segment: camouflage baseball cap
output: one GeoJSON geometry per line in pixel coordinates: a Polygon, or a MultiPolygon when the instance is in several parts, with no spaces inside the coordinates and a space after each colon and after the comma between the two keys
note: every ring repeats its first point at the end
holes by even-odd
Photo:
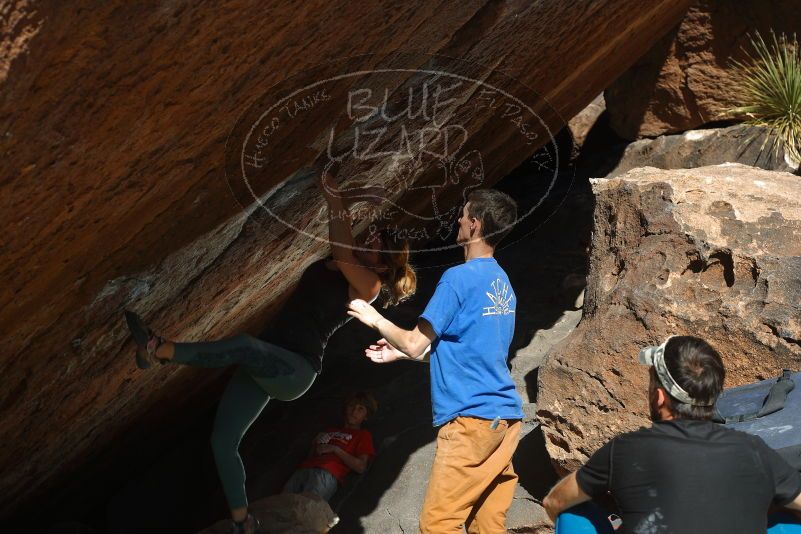
{"type": "Polygon", "coordinates": [[[671,396],[682,403],[697,406],[710,406],[714,404],[704,400],[697,400],[692,398],[674,379],[671,375],[665,362],[665,348],[670,339],[675,336],[669,336],[660,346],[649,346],[640,350],[639,355],[639,362],[642,364],[653,366],[659,381],[671,396]]]}

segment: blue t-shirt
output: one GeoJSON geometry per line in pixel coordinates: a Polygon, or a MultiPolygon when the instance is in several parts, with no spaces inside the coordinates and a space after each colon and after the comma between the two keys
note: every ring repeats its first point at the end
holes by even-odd
{"type": "Polygon", "coordinates": [[[432,343],[430,361],[433,414],[434,426],[442,425],[458,416],[469,416],[486,419],[523,419],[522,402],[507,367],[508,353],[514,330],[516,298],[506,274],[493,258],[476,258],[447,270],[439,281],[434,294],[420,317],[430,323],[438,338],[432,343]]]}

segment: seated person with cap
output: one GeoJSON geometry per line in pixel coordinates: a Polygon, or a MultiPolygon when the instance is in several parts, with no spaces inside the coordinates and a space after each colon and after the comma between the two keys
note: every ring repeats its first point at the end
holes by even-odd
{"type": "Polygon", "coordinates": [[[640,352],[640,362],[650,366],[648,399],[653,426],[617,436],[597,450],[583,467],[560,481],[543,500],[548,516],[555,520],[560,513],[580,503],[610,494],[620,509],[623,533],[702,533],[751,534],[766,531],[769,508],[781,507],[801,512],[801,476],[758,437],[725,428],[711,421],[715,402],[723,387],[725,371],[720,355],[705,341],[691,336],[672,336],[659,347],[648,347],[640,352]]]}
{"type": "Polygon", "coordinates": [[[369,392],[362,391],[351,393],[345,400],[343,425],[325,428],[324,432],[318,434],[313,441],[309,457],[301,463],[284,486],[283,493],[309,493],[317,495],[329,502],[351,470],[362,474],[375,453],[371,433],[361,427],[364,421],[376,412],[378,406],[374,397],[369,392]]]}

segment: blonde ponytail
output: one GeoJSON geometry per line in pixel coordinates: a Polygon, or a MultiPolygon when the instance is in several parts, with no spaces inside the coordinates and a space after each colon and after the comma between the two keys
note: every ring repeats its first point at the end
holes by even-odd
{"type": "Polygon", "coordinates": [[[398,240],[386,232],[382,230],[382,239],[384,251],[380,253],[383,264],[388,268],[381,274],[382,286],[381,293],[384,308],[396,305],[410,298],[416,292],[416,274],[409,262],[409,246],[407,240],[398,240]]]}

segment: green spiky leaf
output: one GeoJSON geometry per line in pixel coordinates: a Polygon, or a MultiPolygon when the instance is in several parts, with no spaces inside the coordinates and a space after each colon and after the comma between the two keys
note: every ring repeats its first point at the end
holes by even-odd
{"type": "MultiPolygon", "coordinates": [[[[729,109],[730,114],[748,117],[745,122],[767,128],[772,131],[787,154],[796,162],[801,161],[801,49],[794,33],[791,38],[783,34],[778,38],[772,31],[770,41],[768,44],[757,31],[751,39],[753,52],[747,54],[747,60],[732,62],[735,68],[736,106],[729,109]]],[[[778,150],[778,144],[773,147],[778,150]]]]}

